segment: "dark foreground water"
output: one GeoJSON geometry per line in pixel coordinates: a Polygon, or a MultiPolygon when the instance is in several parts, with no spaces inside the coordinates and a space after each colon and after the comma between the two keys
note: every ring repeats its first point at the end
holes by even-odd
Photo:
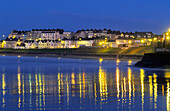
{"type": "Polygon", "coordinates": [[[169,80],[170,76],[170,70],[156,69],[145,69],[133,67],[128,66],[131,64],[133,64],[137,61],[120,61],[108,60],[76,59],[52,58],[20,57],[4,56],[0,56],[0,111],[5,110],[49,110],[77,110],[81,109],[90,110],[154,110],[170,110],[170,84],[169,80]]]}

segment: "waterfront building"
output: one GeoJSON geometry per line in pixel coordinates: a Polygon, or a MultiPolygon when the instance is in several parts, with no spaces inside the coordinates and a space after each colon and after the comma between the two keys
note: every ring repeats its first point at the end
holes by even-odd
{"type": "Polygon", "coordinates": [[[18,39],[16,38],[6,38],[4,41],[4,48],[13,48],[17,45],[18,39]]]}
{"type": "Polygon", "coordinates": [[[61,47],[59,48],[73,48],[86,47],[90,47],[94,46],[94,39],[87,38],[87,39],[82,38],[80,39],[71,39],[73,40],[69,39],[63,40],[61,42],[61,47]]]}
{"type": "Polygon", "coordinates": [[[25,49],[25,43],[18,43],[20,44],[16,43],[18,44],[13,48],[16,49],[25,49]]]}
{"type": "Polygon", "coordinates": [[[38,41],[38,49],[52,49],[61,48],[61,44],[60,41],[56,40],[42,40],[38,41]]]}
{"type": "Polygon", "coordinates": [[[28,40],[24,41],[25,43],[25,48],[28,49],[34,49],[38,48],[38,42],[35,40],[28,40]]]}
{"type": "Polygon", "coordinates": [[[47,49],[47,40],[40,40],[38,43],[38,49],[47,49]]]}
{"type": "Polygon", "coordinates": [[[50,47],[52,48],[56,48],[54,49],[61,48],[61,41],[56,40],[54,41],[53,42],[53,46],[50,47]]]}
{"type": "Polygon", "coordinates": [[[89,38],[87,39],[81,39],[74,41],[76,42],[75,45],[76,43],[76,48],[83,47],[90,47],[94,46],[94,39],[89,38]]]}
{"type": "Polygon", "coordinates": [[[76,48],[76,44],[75,40],[68,39],[66,40],[61,40],[61,48],[76,48]]]}
{"type": "MultiPolygon", "coordinates": [[[[23,42],[21,43],[25,43],[25,48],[28,49],[32,49],[37,48],[41,49],[46,48],[46,49],[59,48],[78,48],[82,46],[91,47],[91,46],[110,47],[132,47],[147,46],[152,45],[156,46],[159,40],[160,42],[162,38],[155,35],[151,32],[122,32],[109,29],[85,29],[79,30],[75,33],[70,31],[63,32],[65,31],[62,29],[33,29],[30,31],[17,31],[15,28],[9,35],[8,39],[3,42],[0,43],[2,44],[0,47],[5,48],[13,48],[17,46],[17,41],[21,39],[23,42]]],[[[166,32],[163,37],[169,39],[169,37],[166,32]]]]}

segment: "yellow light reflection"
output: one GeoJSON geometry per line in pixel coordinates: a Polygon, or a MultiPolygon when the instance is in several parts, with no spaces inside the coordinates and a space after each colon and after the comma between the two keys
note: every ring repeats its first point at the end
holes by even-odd
{"type": "Polygon", "coordinates": [[[164,97],[164,85],[162,85],[162,94],[164,97]]]}
{"type": "Polygon", "coordinates": [[[59,103],[61,103],[61,77],[59,72],[58,75],[58,89],[59,99],[59,103]]]}
{"type": "Polygon", "coordinates": [[[73,72],[71,76],[72,80],[72,84],[75,84],[75,74],[73,72]]]}
{"type": "Polygon", "coordinates": [[[128,65],[131,65],[132,64],[132,60],[129,60],[128,63],[128,65]]]}
{"type": "MultiPolygon", "coordinates": [[[[95,101],[96,101],[97,95],[97,91],[96,82],[94,80],[94,89],[95,97],[95,101]]],[[[96,102],[94,103],[96,104],[96,102]]]]}
{"type": "Polygon", "coordinates": [[[37,74],[35,74],[36,86],[36,107],[38,111],[38,79],[37,74]]]}
{"type": "Polygon", "coordinates": [[[167,85],[167,102],[166,100],[167,104],[166,102],[167,106],[167,111],[169,111],[170,109],[170,99],[169,101],[170,95],[170,85],[168,80],[167,85]]]}
{"type": "Polygon", "coordinates": [[[43,83],[43,99],[44,111],[45,109],[45,104],[46,106],[45,99],[45,76],[43,74],[42,77],[43,81],[42,79],[43,83]]]}
{"type": "Polygon", "coordinates": [[[128,67],[128,78],[129,90],[129,108],[131,104],[131,96],[132,94],[131,95],[132,89],[132,81],[131,83],[132,79],[131,81],[132,75],[132,73],[130,67],[128,67]]]}
{"type": "Polygon", "coordinates": [[[18,94],[21,94],[21,74],[19,72],[18,77],[18,94]]]}
{"type": "Polygon", "coordinates": [[[16,56],[19,58],[22,56],[20,55],[16,56]]]}
{"type": "Polygon", "coordinates": [[[152,75],[148,76],[149,80],[149,84],[150,92],[150,103],[154,102],[153,101],[153,89],[152,80],[152,76],[150,76],[152,75]]]}
{"type": "Polygon", "coordinates": [[[82,96],[82,82],[81,77],[81,73],[79,73],[79,85],[80,95],[80,99],[82,96]]]}
{"type": "Polygon", "coordinates": [[[104,100],[108,99],[107,98],[107,83],[106,74],[104,70],[100,68],[102,67],[100,65],[99,70],[99,81],[100,89],[100,93],[101,101],[104,100]]]}
{"type": "Polygon", "coordinates": [[[5,79],[5,74],[2,74],[2,83],[3,95],[5,95],[6,84],[5,79]]]}
{"type": "Polygon", "coordinates": [[[133,74],[132,84],[133,86],[133,100],[134,102],[135,94],[135,84],[134,79],[135,79],[133,74]]]}
{"type": "Polygon", "coordinates": [[[25,103],[24,102],[25,96],[24,95],[25,91],[24,84],[24,75],[22,75],[22,89],[23,99],[22,97],[23,101],[22,99],[23,106],[23,108],[25,103]]]}
{"type": "MultiPolygon", "coordinates": [[[[125,98],[124,97],[124,94],[123,83],[121,79],[121,89],[122,95],[121,99],[125,98]]],[[[121,76],[121,78],[122,78],[122,77],[121,76]]],[[[123,101],[122,102],[123,104],[123,101]]]]}
{"type": "Polygon", "coordinates": [[[68,78],[68,74],[66,77],[66,82],[67,80],[66,84],[67,82],[67,105],[69,105],[69,85],[68,78]]]}
{"type": "Polygon", "coordinates": [[[154,83],[154,108],[157,108],[157,95],[158,97],[157,92],[157,76],[154,72],[153,76],[154,80],[153,79],[154,83]]]}
{"type": "Polygon", "coordinates": [[[142,102],[142,111],[144,107],[143,108],[144,104],[144,76],[145,78],[144,74],[144,70],[142,69],[140,69],[140,73],[141,83],[141,90],[142,102]]]}
{"type": "Polygon", "coordinates": [[[42,94],[42,85],[41,74],[39,74],[39,106],[41,111],[42,109],[42,96],[41,98],[42,94]]]}
{"type": "Polygon", "coordinates": [[[124,82],[124,94],[126,98],[126,79],[125,76],[123,80],[124,82]]]}
{"type": "Polygon", "coordinates": [[[32,83],[31,78],[31,74],[29,74],[29,84],[30,88],[29,86],[30,94],[30,99],[29,100],[30,104],[30,108],[32,108],[32,83]]]}
{"type": "Polygon", "coordinates": [[[120,61],[118,58],[116,61],[117,66],[118,64],[119,66],[120,61]]]}
{"type": "Polygon", "coordinates": [[[119,89],[120,83],[119,85],[120,79],[120,74],[118,66],[116,69],[116,77],[117,89],[117,98],[119,98],[120,92],[120,87],[119,89]]]}
{"type": "Polygon", "coordinates": [[[5,74],[2,74],[2,87],[3,93],[2,104],[3,104],[2,106],[4,109],[5,105],[5,96],[6,90],[5,92],[6,88],[6,83],[5,78],[5,74]]]}
{"type": "Polygon", "coordinates": [[[100,65],[102,63],[103,59],[101,57],[99,60],[100,65]]]}
{"type": "Polygon", "coordinates": [[[86,88],[85,84],[86,86],[85,76],[85,72],[83,72],[83,98],[85,98],[85,86],[86,88]]]}
{"type": "Polygon", "coordinates": [[[22,107],[21,106],[21,94],[20,96],[21,92],[21,77],[20,70],[20,66],[18,66],[18,92],[19,96],[18,103],[18,108],[22,107]]]}

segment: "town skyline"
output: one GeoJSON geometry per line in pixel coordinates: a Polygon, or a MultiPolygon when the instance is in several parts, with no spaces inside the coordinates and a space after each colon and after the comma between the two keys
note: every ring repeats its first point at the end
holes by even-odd
{"type": "Polygon", "coordinates": [[[65,32],[72,32],[77,33],[75,32],[80,31],[85,30],[83,31],[94,30],[92,31],[97,30],[104,30],[119,31],[121,33],[128,33],[143,32],[151,32],[156,35],[161,35],[165,32],[167,31],[165,31],[159,34],[155,33],[152,31],[143,31],[145,30],[141,31],[139,30],[131,31],[127,31],[129,30],[125,31],[120,30],[116,29],[104,28],[91,28],[83,29],[85,28],[74,30],[66,30],[62,28],[56,28],[58,27],[54,28],[34,28],[25,30],[23,29],[20,30],[15,28],[14,29],[9,31],[9,33],[5,35],[4,33],[0,38],[0,40],[2,40],[9,36],[10,33],[11,35],[11,32],[15,30],[21,32],[37,30],[39,31],[44,30],[48,30],[46,31],[51,30],[56,30],[60,29],[64,31],[65,32]]]}

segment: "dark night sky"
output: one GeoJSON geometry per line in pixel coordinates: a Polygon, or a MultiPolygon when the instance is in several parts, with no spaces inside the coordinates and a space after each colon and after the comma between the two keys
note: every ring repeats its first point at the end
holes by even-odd
{"type": "Polygon", "coordinates": [[[62,28],[66,31],[75,31],[79,29],[95,28],[100,29],[106,28],[108,29],[124,31],[151,31],[157,34],[160,34],[165,31],[170,27],[170,0],[0,0],[0,38],[4,34],[7,36],[13,29],[24,30],[30,30],[34,28],[62,28]]]}

